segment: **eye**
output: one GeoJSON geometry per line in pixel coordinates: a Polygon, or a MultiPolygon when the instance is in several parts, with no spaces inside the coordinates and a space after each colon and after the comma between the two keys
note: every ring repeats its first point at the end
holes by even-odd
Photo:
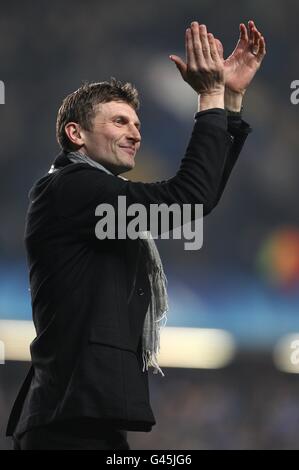
{"type": "Polygon", "coordinates": [[[124,118],[120,116],[121,117],[117,117],[115,120],[116,123],[119,124],[124,124],[125,122],[124,118]]]}

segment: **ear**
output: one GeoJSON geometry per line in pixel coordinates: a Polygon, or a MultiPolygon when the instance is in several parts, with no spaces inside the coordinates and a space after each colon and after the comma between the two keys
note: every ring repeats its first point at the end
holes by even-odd
{"type": "Polygon", "coordinates": [[[70,122],[68,123],[67,123],[64,129],[67,136],[71,143],[75,145],[80,146],[84,145],[85,141],[84,138],[84,134],[79,124],[74,122],[70,122]]]}

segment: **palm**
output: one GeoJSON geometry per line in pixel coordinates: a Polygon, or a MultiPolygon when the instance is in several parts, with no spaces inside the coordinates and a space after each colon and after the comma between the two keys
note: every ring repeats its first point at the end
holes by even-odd
{"type": "Polygon", "coordinates": [[[252,53],[248,45],[247,47],[239,44],[233,53],[224,61],[224,65],[225,81],[227,87],[234,91],[239,91],[247,89],[257,71],[260,66],[260,62],[258,61],[256,56],[252,54],[252,53]]]}

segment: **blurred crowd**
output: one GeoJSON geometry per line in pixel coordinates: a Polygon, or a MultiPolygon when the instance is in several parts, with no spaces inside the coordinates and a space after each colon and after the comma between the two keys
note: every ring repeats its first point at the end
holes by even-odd
{"type": "MultiPolygon", "coordinates": [[[[228,368],[216,371],[165,369],[165,377],[150,375],[150,384],[153,408],[157,422],[150,433],[129,432],[128,439],[132,449],[214,450],[221,449],[299,449],[299,409],[298,405],[299,383],[297,377],[276,371],[268,355],[260,354],[243,354],[228,368]]],[[[29,366],[25,363],[9,363],[0,367],[0,449],[9,449],[11,439],[3,437],[8,414],[13,400],[29,366]]]]}
{"type": "Polygon", "coordinates": [[[148,449],[198,449],[202,450],[229,449],[299,449],[298,437],[299,429],[299,412],[298,401],[299,383],[296,377],[281,373],[275,370],[268,357],[261,355],[244,357],[231,367],[220,371],[166,370],[166,378],[158,379],[152,378],[153,407],[156,413],[157,423],[152,432],[146,435],[131,433],[131,444],[133,448],[148,449]]]}

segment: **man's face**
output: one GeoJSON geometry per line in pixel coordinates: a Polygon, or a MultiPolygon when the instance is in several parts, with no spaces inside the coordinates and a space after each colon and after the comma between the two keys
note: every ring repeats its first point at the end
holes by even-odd
{"type": "Polygon", "coordinates": [[[134,168],[135,164],[135,156],[140,146],[141,137],[140,132],[140,122],[135,111],[130,105],[125,102],[119,101],[113,101],[106,103],[100,103],[96,108],[96,115],[93,121],[93,126],[91,131],[81,131],[84,138],[84,144],[80,149],[81,153],[85,153],[96,161],[102,164],[114,174],[119,174],[134,168]]]}

